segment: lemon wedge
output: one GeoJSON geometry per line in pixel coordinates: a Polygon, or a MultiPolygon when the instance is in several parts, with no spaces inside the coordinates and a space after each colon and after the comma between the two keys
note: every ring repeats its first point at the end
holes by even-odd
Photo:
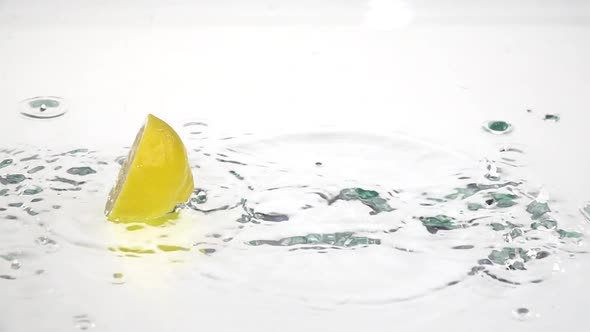
{"type": "Polygon", "coordinates": [[[153,115],[149,114],[143,127],[139,130],[129,154],[120,171],[117,182],[110,192],[105,208],[105,214],[110,221],[123,223],[134,222],[148,222],[156,220],[174,211],[176,205],[187,201],[194,188],[194,183],[185,147],[178,135],[168,124],[153,115]]]}

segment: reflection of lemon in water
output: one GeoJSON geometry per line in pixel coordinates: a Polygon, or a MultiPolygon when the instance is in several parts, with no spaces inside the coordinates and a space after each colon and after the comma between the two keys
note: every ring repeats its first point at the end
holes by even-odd
{"type": "Polygon", "coordinates": [[[177,133],[165,122],[150,114],[137,136],[129,154],[120,171],[116,185],[110,192],[105,209],[105,213],[110,221],[127,223],[134,222],[157,223],[160,218],[173,211],[177,204],[185,202],[189,197],[194,188],[193,179],[185,148],[177,133]]]}

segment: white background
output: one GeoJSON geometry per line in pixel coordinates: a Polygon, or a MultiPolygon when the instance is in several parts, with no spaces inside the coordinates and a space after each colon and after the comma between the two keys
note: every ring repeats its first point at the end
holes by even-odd
{"type": "MultiPolygon", "coordinates": [[[[590,198],[590,156],[588,150],[590,115],[590,3],[586,1],[396,1],[381,0],[249,1],[36,1],[0,0],[0,147],[27,144],[50,147],[89,146],[105,148],[130,144],[146,113],[153,113],[178,126],[184,121],[200,119],[230,132],[301,130],[326,126],[401,132],[480,157],[481,152],[503,142],[525,143],[531,163],[529,179],[579,205],[590,198]],[[34,121],[18,116],[18,101],[38,95],[56,95],[70,100],[68,115],[51,121],[34,121]],[[481,122],[498,118],[513,123],[515,131],[505,138],[486,135],[481,129],[481,122]],[[557,123],[541,120],[546,113],[558,113],[563,118],[557,123]]],[[[524,323],[514,321],[512,329],[522,331],[558,330],[587,331],[583,309],[590,306],[587,283],[590,267],[582,262],[563,276],[558,287],[548,288],[546,293],[514,295],[538,303],[537,310],[551,315],[524,323]]],[[[310,317],[302,313],[277,311],[277,315],[265,317],[269,326],[291,317],[331,330],[355,330],[375,324],[395,331],[396,322],[388,321],[384,313],[364,312],[310,317]]],[[[519,306],[510,299],[498,299],[500,305],[488,303],[477,309],[479,322],[464,320],[460,311],[438,319],[436,324],[447,324],[456,330],[493,330],[494,315],[506,315],[497,310],[519,306]]],[[[415,322],[415,327],[431,331],[429,321],[415,322]]],[[[245,329],[257,327],[254,318],[245,329]]]]}

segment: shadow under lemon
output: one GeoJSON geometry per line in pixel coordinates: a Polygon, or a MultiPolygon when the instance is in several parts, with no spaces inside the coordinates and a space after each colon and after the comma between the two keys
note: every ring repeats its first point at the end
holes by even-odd
{"type": "Polygon", "coordinates": [[[176,252],[189,252],[192,247],[192,243],[189,237],[190,231],[194,226],[194,221],[185,216],[181,217],[181,213],[178,211],[153,220],[133,223],[113,223],[109,227],[112,237],[116,243],[108,247],[110,251],[119,253],[121,256],[134,257],[140,257],[140,255],[146,255],[155,254],[159,252],[169,253],[176,252]]]}

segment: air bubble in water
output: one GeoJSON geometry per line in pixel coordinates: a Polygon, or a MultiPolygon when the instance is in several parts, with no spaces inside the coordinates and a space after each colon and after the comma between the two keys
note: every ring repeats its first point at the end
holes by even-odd
{"type": "Polygon", "coordinates": [[[20,113],[26,117],[36,119],[50,119],[62,116],[67,112],[67,106],[65,100],[59,97],[49,96],[44,96],[40,97],[36,97],[24,100],[20,104],[20,113]]]}

